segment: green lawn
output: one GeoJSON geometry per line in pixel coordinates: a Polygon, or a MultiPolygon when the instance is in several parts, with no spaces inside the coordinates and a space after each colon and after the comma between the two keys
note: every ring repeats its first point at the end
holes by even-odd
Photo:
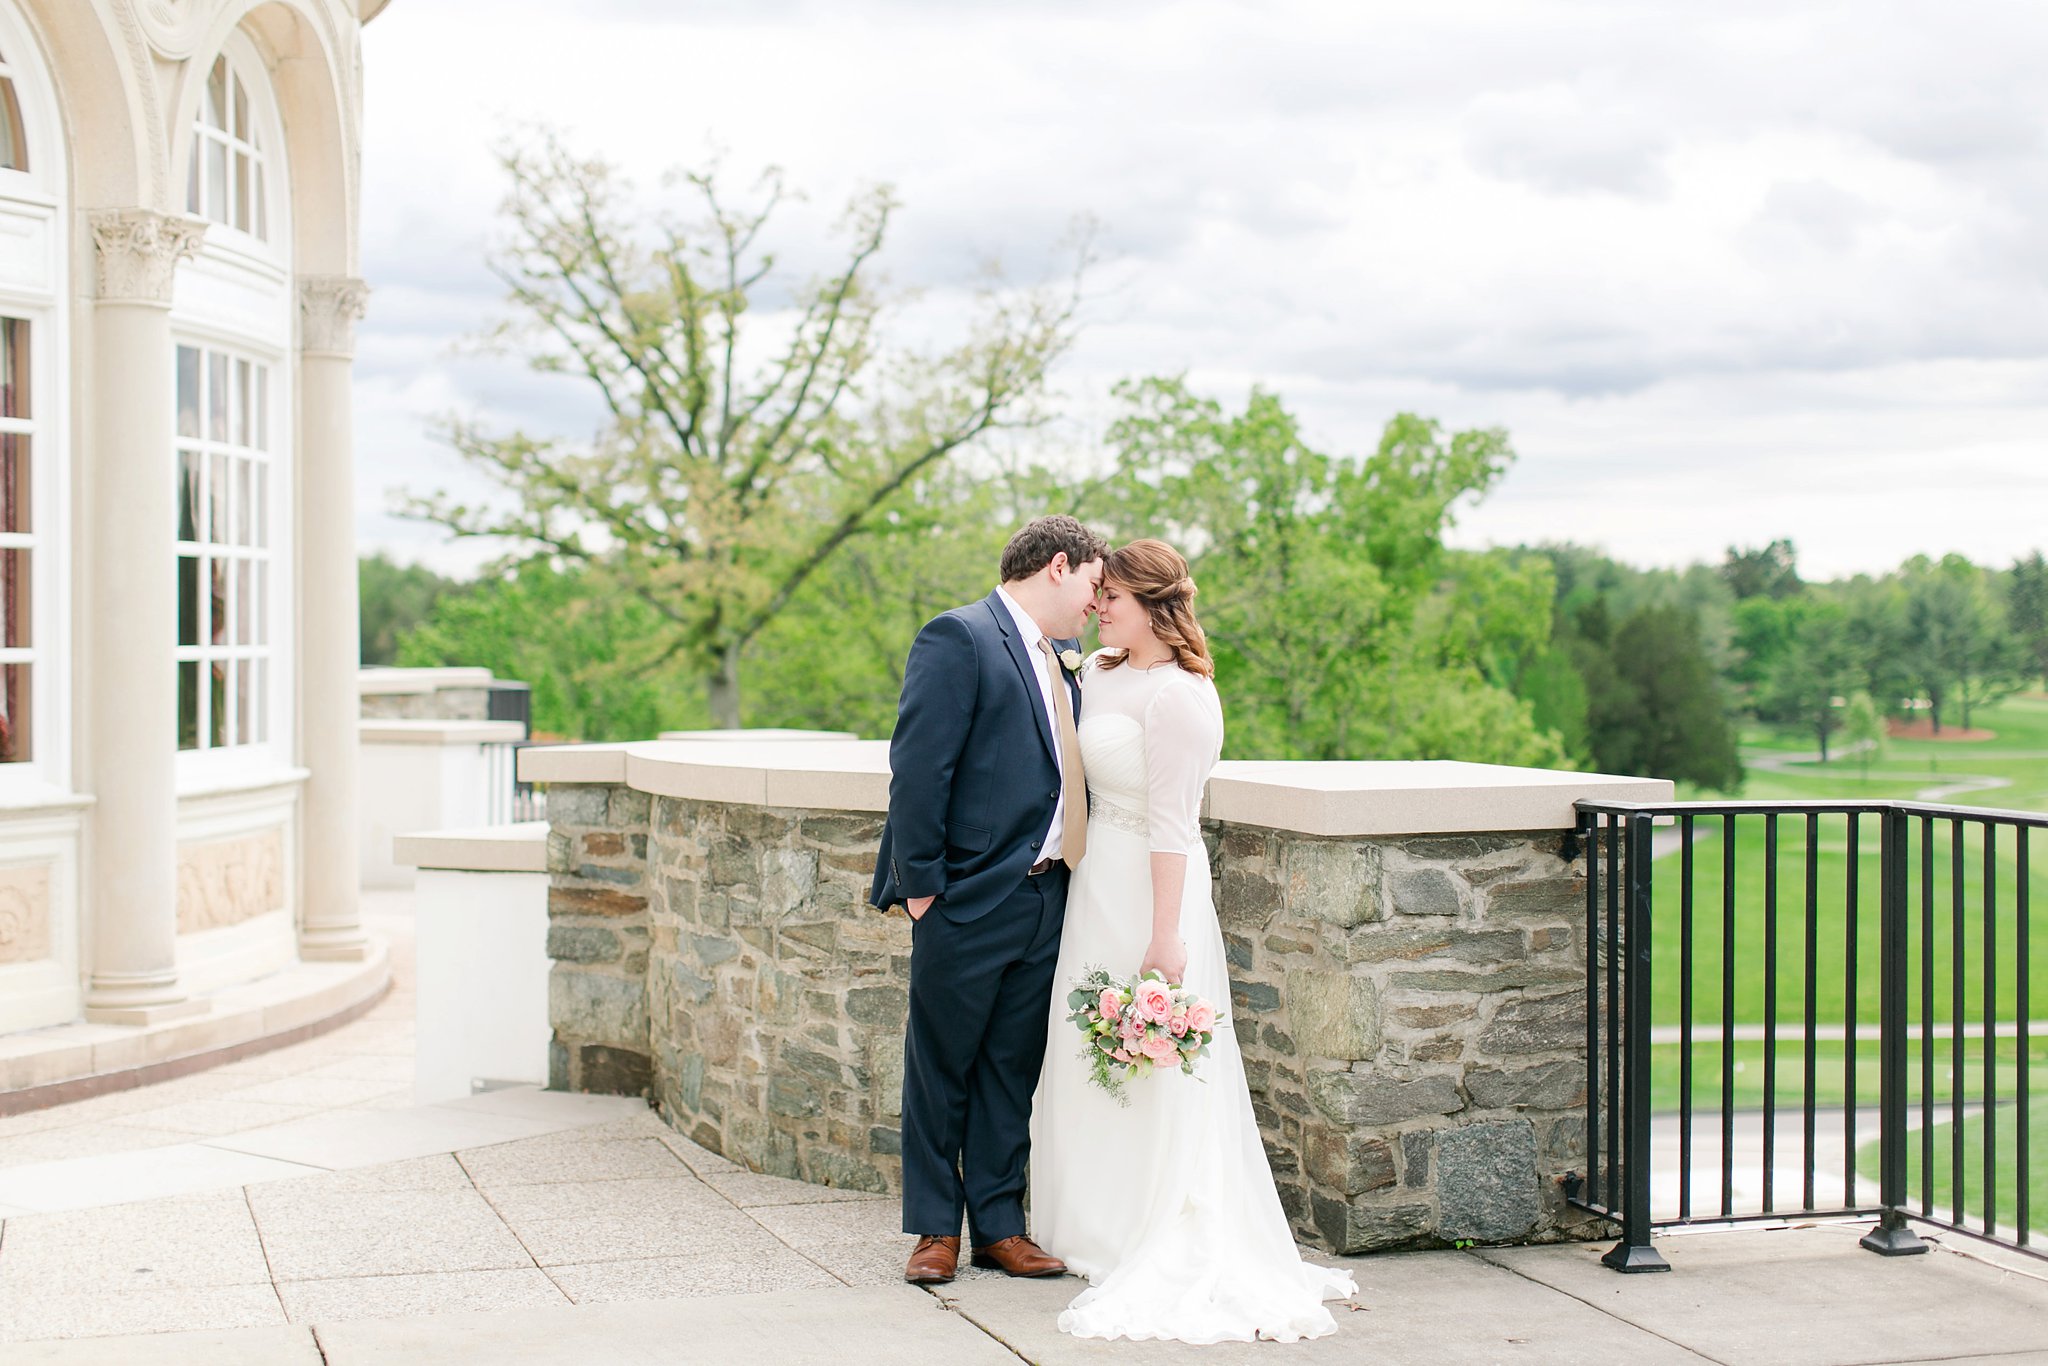
{"type": "MultiPolygon", "coordinates": [[[[1692,1048],[1693,1109],[1700,1112],[1719,1110],[1723,1079],[1722,1050],[1718,1036],[1697,1035],[1692,1048]]],[[[1764,1043],[1738,1040],[1733,1047],[1732,1108],[1742,1111],[1760,1110],[1764,1094],[1764,1043]]],[[[1815,1048],[1815,1094],[1818,1107],[1839,1107],[1845,1102],[1848,1046],[1844,1041],[1817,1040],[1815,1048]]],[[[1799,1038],[1777,1044],[1773,1088],[1779,1110],[1797,1110],[1804,1099],[1804,1041],[1799,1038]]],[[[1679,1109],[1683,1046],[1677,1043],[1652,1045],[1652,1091],[1658,1110],[1669,1112],[1679,1109]]],[[[1879,1043],[1875,1040],[1858,1040],[1855,1051],[1855,1104],[1874,1107],[1880,1100],[1879,1043]]],[[[1939,1104],[1947,1104],[1956,1088],[1952,1041],[1937,1038],[1931,1051],[1932,1085],[1925,1092],[1939,1104]]],[[[2017,1094],[2018,1040],[2009,1037],[1997,1040],[1993,1077],[1998,1095],[2009,1100],[2017,1094]]],[[[1980,1037],[1963,1040],[1962,1096],[1973,1101],[1982,1095],[1985,1043],[1980,1037]]],[[[2031,1095],[2048,1097],[2048,1038],[2035,1036],[2028,1039],[2028,1082],[2031,1095]]],[[[1923,1074],[1920,1041],[1916,1037],[1908,1043],[1908,1091],[1916,1105],[1921,1095],[1923,1074]]]]}
{"type": "MultiPolygon", "coordinates": [[[[1763,1024],[1774,1001],[1779,1024],[1805,1017],[1809,919],[1813,930],[1813,1006],[1821,1022],[1846,1022],[1852,962],[1857,1022],[1876,1022],[1879,986],[1880,849],[1877,817],[1857,820],[1853,861],[1848,817],[1819,818],[1813,860],[1815,895],[1810,916],[1807,901],[1807,820],[1799,816],[1778,818],[1776,861],[1766,857],[1767,817],[1742,815],[1733,822],[1736,857],[1732,922],[1733,1019],[1743,1023],[1763,1024]]],[[[1966,826],[1958,870],[1952,825],[1935,822],[1930,862],[1921,861],[1925,827],[1915,820],[1910,832],[1908,972],[1911,1018],[1985,1020],[1985,865],[1981,829],[1966,826]],[[1932,1002],[1923,999],[1923,961],[1932,973],[1932,1002]],[[1956,872],[1961,873],[1962,907],[1958,917],[1953,896],[1956,872]],[[1958,956],[1963,967],[1960,993],[1953,972],[1958,956]]],[[[1697,1023],[1721,1020],[1724,937],[1723,841],[1729,826],[1718,816],[1696,822],[1692,884],[1690,1016],[1697,1023]]],[[[1675,1024],[1685,1017],[1681,972],[1687,941],[1682,857],[1674,851],[1654,863],[1652,896],[1653,1012],[1658,1024],[1675,1024]]],[[[2010,830],[2004,830],[1995,853],[1992,956],[1997,1019],[2012,1020],[2018,1009],[2017,859],[2010,830]]],[[[2030,838],[2028,929],[2031,985],[2028,1014],[2048,1015],[2048,832],[2030,838]]]]}
{"type": "MultiPolygon", "coordinates": [[[[1996,1184],[1992,1215],[2001,1224],[2015,1225],[2018,1209],[2017,1131],[2018,1111],[2012,1104],[2001,1104],[1995,1111],[1996,1184]]],[[[2048,1098],[2033,1100],[2028,1109],[2030,1160],[2028,1178],[2029,1226],[2037,1232],[2048,1217],[2048,1098]]],[[[1982,1117],[1967,1117],[1963,1125],[1964,1144],[1962,1202],[1969,1222],[1977,1225],[1986,1220],[1982,1117]]],[[[1932,1130],[1934,1157],[1930,1195],[1934,1205],[1953,1207],[1956,1197],[1953,1179],[1955,1128],[1944,1122],[1932,1130]]],[[[1914,1132],[1907,1145],[1908,1200],[1916,1208],[1922,1197],[1922,1137],[1914,1132]]],[[[1859,1174],[1875,1181],[1879,1175],[1880,1146],[1875,1141],[1859,1146],[1857,1160],[1859,1174]]]]}

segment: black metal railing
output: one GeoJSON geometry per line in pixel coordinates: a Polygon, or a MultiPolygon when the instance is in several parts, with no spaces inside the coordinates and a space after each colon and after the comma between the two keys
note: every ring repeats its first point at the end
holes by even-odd
{"type": "Polygon", "coordinates": [[[1924,1251],[1913,1221],[1989,1239],[2035,1255],[2031,1207],[2033,1066],[2048,1070],[2047,1032],[2031,1022],[2032,915],[2048,891],[2035,885],[2029,847],[2048,815],[1902,802],[1701,802],[1652,805],[1583,802],[1573,841],[1586,855],[1586,1169],[1566,1179],[1571,1203],[1619,1223],[1622,1239],[1604,1260],[1625,1272],[1665,1269],[1650,1234],[1662,1226],[1808,1217],[1875,1217],[1864,1245],[1890,1255],[1924,1251]]]}

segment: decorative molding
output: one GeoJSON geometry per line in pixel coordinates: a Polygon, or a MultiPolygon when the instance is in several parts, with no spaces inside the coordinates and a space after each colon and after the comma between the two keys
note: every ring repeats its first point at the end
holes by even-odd
{"type": "Polygon", "coordinates": [[[274,829],[240,838],[182,846],[178,853],[177,932],[184,934],[236,924],[285,906],[283,832],[274,829]]]}
{"type": "Polygon", "coordinates": [[[130,64],[132,77],[140,86],[138,103],[145,125],[145,146],[150,150],[144,162],[148,181],[148,194],[144,197],[150,202],[165,202],[168,196],[168,161],[164,153],[166,146],[163,115],[159,100],[150,37],[137,10],[135,0],[115,0],[111,7],[120,25],[130,64]]]}
{"type": "Polygon", "coordinates": [[[15,865],[0,870],[0,963],[17,963],[41,960],[51,957],[50,913],[51,909],[51,864],[15,865]]]}
{"type": "Polygon", "coordinates": [[[353,354],[353,324],[364,315],[370,291],[363,279],[347,276],[303,276],[299,281],[301,328],[301,349],[303,353],[348,356],[353,354]]]}
{"type": "Polygon", "coordinates": [[[165,58],[180,61],[192,56],[210,18],[208,8],[191,0],[130,0],[135,15],[152,48],[165,58]]]}
{"type": "Polygon", "coordinates": [[[195,254],[208,225],[203,219],[146,209],[132,208],[91,213],[89,222],[97,251],[99,300],[169,304],[177,262],[195,254]]]}

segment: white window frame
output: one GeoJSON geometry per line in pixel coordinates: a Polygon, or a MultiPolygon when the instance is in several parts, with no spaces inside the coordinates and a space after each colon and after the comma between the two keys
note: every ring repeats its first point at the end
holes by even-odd
{"type": "MultiPolygon", "coordinates": [[[[292,342],[297,304],[291,261],[290,173],[281,119],[268,70],[246,33],[231,32],[219,50],[249,96],[251,127],[263,147],[267,240],[210,219],[196,258],[178,266],[171,321],[172,345],[163,362],[170,371],[171,441],[163,453],[163,475],[177,485],[182,436],[177,435],[176,367],[178,347],[193,347],[263,364],[269,368],[269,483],[266,509],[270,582],[263,615],[267,634],[267,733],[264,742],[176,752],[177,789],[181,797],[278,782],[295,776],[297,651],[295,631],[297,466],[296,356],[292,342]]],[[[176,173],[181,204],[213,60],[192,60],[176,173]]],[[[175,652],[180,666],[200,651],[180,645],[175,652]]],[[[163,681],[176,694],[176,673],[163,681]]],[[[177,554],[193,547],[181,540],[177,554]]]]}
{"type": "Polygon", "coordinates": [[[72,533],[71,375],[68,321],[69,258],[63,190],[67,163],[59,114],[38,46],[10,6],[0,2],[0,73],[12,81],[21,116],[29,170],[0,168],[0,218],[15,236],[25,231],[42,260],[42,287],[20,281],[0,285],[0,314],[29,323],[29,417],[19,428],[30,435],[30,532],[0,536],[0,544],[31,549],[30,646],[17,652],[0,648],[0,660],[31,664],[29,759],[0,765],[0,807],[33,807],[71,792],[71,573],[79,548],[72,533]]]}

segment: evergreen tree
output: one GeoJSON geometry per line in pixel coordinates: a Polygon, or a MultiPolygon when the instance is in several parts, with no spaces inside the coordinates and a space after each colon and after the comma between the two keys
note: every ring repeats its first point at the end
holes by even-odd
{"type": "Polygon", "coordinates": [[[1581,663],[1590,699],[1591,742],[1597,764],[1603,771],[1661,777],[1730,792],[1740,787],[1742,771],[1721,689],[1700,641],[1696,619],[1682,608],[1664,605],[1641,608],[1612,630],[1609,641],[1604,602],[1579,617],[1581,663]]]}

